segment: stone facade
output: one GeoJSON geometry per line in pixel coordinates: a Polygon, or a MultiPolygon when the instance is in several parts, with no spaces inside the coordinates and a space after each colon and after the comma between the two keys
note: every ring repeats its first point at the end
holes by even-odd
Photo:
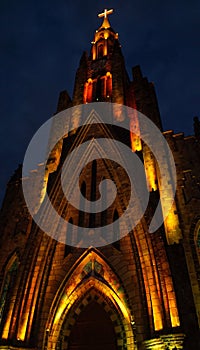
{"type": "MultiPolygon", "coordinates": [[[[109,349],[171,349],[200,349],[199,325],[200,321],[200,155],[199,125],[198,118],[195,118],[195,135],[190,137],[168,131],[163,132],[154,86],[142,74],[139,66],[133,67],[133,81],[128,76],[117,35],[110,26],[108,19],[105,15],[103,24],[95,33],[90,54],[83,53],[76,76],[73,98],[71,100],[67,92],[61,92],[56,112],[75,106],[92,102],[110,102],[127,105],[143,113],[154,122],[162,132],[169,145],[174,157],[177,174],[177,189],[174,203],[168,217],[160,228],[154,233],[149,233],[149,225],[163,190],[167,202],[171,189],[170,180],[167,189],[162,188],[159,170],[151,150],[136,135],[98,124],[89,127],[79,128],[81,120],[81,111],[72,116],[70,122],[74,130],[57,143],[50,155],[46,169],[44,182],[40,185],[41,193],[35,193],[34,188],[30,188],[32,195],[40,198],[41,207],[45,205],[45,198],[40,194],[46,189],[57,212],[67,221],[76,225],[78,229],[73,232],[68,231],[63,233],[81,238],[81,227],[94,227],[109,224],[122,215],[127,205],[130,187],[127,175],[115,162],[101,159],[88,163],[80,175],[80,185],[82,194],[89,200],[98,200],[98,187],[103,178],[111,178],[115,183],[118,190],[115,202],[103,213],[92,214],[80,212],[65,200],[60,183],[60,170],[68,153],[83,142],[107,135],[116,138],[132,148],[144,163],[148,190],[150,195],[149,204],[141,221],[129,234],[111,244],[96,248],[91,246],[86,249],[70,246],[53,239],[40,229],[33,220],[28,210],[23,196],[21,166],[9,181],[0,216],[1,239],[0,272],[1,289],[0,310],[0,349],[53,349],[83,349],[80,343],[74,344],[71,337],[82,311],[91,303],[96,303],[108,317],[113,328],[114,342],[109,349]]],[[[27,181],[33,178],[38,187],[42,163],[37,169],[33,169],[27,181]]],[[[166,167],[166,175],[170,176],[170,163],[167,167],[164,157],[161,166],[166,167]]],[[[58,235],[63,234],[62,227],[54,225],[58,235]]],[[[135,128],[140,129],[136,114],[134,121],[135,128]]],[[[52,125],[52,138],[56,131],[52,125]]],[[[108,349],[106,342],[102,348],[108,349]]],[[[117,118],[121,117],[119,109],[117,118]]],[[[95,349],[100,349],[96,343],[95,349]]]]}

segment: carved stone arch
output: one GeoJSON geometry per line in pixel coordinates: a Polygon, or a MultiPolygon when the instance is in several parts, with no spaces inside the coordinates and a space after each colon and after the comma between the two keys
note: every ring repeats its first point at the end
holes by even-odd
{"type": "MultiPolygon", "coordinates": [[[[123,316],[117,306],[110,300],[109,296],[103,294],[101,290],[92,285],[83,295],[82,299],[78,299],[77,301],[69,311],[69,314],[67,320],[63,322],[64,326],[60,335],[59,344],[59,349],[68,349],[68,344],[72,329],[72,325],[76,324],[76,320],[79,315],[90,302],[94,301],[101,305],[102,307],[108,315],[113,324],[116,339],[117,349],[122,349],[127,348],[127,344],[126,329],[125,331],[126,324],[123,319],[123,316]]],[[[93,284],[94,280],[89,282],[93,284]]]]}
{"type": "Polygon", "coordinates": [[[107,305],[108,310],[110,310],[110,317],[118,323],[118,327],[114,324],[116,328],[116,333],[120,333],[116,337],[119,349],[124,349],[127,345],[127,349],[132,350],[134,349],[134,338],[131,323],[133,320],[126,296],[126,293],[117,275],[108,264],[102,255],[95,248],[89,248],[78,260],[68,273],[56,295],[49,313],[49,318],[46,327],[47,332],[44,341],[44,345],[43,349],[47,348],[50,349],[55,350],[58,342],[63,324],[67,324],[67,322],[73,322],[76,313],[82,303],[87,303],[88,297],[94,298],[94,296],[97,296],[101,305],[107,305]]]}

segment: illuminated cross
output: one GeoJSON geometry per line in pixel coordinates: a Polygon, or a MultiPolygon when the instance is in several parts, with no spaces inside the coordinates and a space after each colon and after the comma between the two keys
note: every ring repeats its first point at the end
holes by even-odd
{"type": "Polygon", "coordinates": [[[112,14],[113,13],[113,9],[107,10],[106,8],[103,13],[98,14],[98,17],[101,17],[99,18],[104,17],[106,19],[108,15],[112,14]]]}

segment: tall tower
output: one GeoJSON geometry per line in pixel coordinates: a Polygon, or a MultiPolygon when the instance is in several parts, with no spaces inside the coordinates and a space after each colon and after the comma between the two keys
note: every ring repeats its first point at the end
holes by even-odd
{"type": "MultiPolygon", "coordinates": [[[[42,350],[83,350],[102,349],[106,350],[181,349],[197,349],[199,345],[200,292],[198,278],[200,222],[199,218],[200,196],[198,179],[199,169],[198,161],[200,153],[200,145],[197,137],[184,138],[183,134],[174,135],[172,131],[163,133],[173,152],[177,168],[178,190],[171,209],[163,225],[152,234],[148,228],[159,201],[162,196],[161,207],[165,206],[171,195],[172,189],[170,166],[164,158],[161,164],[169,181],[163,189],[159,168],[154,155],[146,143],[139,137],[140,125],[137,111],[142,112],[163,132],[153,84],[143,77],[139,66],[134,67],[132,80],[128,77],[117,33],[111,28],[108,16],[114,11],[106,10],[98,16],[103,18],[101,26],[96,30],[92,43],[90,54],[83,53],[76,75],[72,100],[66,91],[61,92],[57,109],[58,113],[70,108],[72,112],[69,122],[72,131],[63,136],[50,153],[45,172],[45,177],[39,194],[30,187],[31,196],[40,198],[36,213],[46,208],[46,192],[57,212],[67,223],[67,227],[53,221],[54,238],[61,236],[65,239],[54,239],[43,231],[34,221],[27,208],[22,191],[21,169],[19,168],[9,182],[0,217],[1,239],[0,274],[1,282],[0,311],[0,349],[42,350]],[[99,199],[99,186],[103,179],[110,179],[115,183],[117,190],[116,198],[109,208],[97,213],[81,212],[68,202],[61,187],[61,170],[68,155],[84,142],[88,141],[88,147],[81,161],[74,158],[73,163],[80,163],[86,159],[95,143],[95,138],[114,138],[127,145],[140,159],[144,165],[146,188],[149,193],[149,202],[144,215],[136,227],[120,239],[120,226],[115,226],[116,232],[110,232],[115,238],[111,243],[96,247],[92,245],[92,228],[111,224],[122,216],[129,200],[130,184],[126,173],[117,162],[107,159],[95,159],[87,163],[79,175],[80,194],[92,203],[99,199]],[[99,122],[81,127],[82,105],[93,103],[110,102],[118,104],[119,108],[115,114],[116,121],[121,118],[121,106],[125,105],[136,110],[134,117],[130,122],[137,132],[122,131],[118,128],[99,122]],[[91,245],[82,249],[82,231],[84,227],[91,228],[91,245]],[[194,249],[192,229],[197,243],[194,249]],[[193,164],[191,169],[191,152],[193,152],[193,164]],[[74,246],[74,240],[81,243],[74,246]],[[79,109],[72,108],[80,105],[79,109]]],[[[26,180],[29,185],[33,177],[37,184],[42,165],[38,165],[26,180]]],[[[107,196],[107,187],[102,187],[103,195],[107,196]]],[[[57,132],[52,125],[52,137],[57,132]]],[[[67,180],[73,185],[73,177],[67,180]]]]}

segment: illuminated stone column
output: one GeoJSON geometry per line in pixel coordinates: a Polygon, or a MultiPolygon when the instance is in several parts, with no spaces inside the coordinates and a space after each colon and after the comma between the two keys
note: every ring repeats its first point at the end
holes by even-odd
{"type": "MultiPolygon", "coordinates": [[[[168,215],[165,219],[164,223],[167,241],[170,246],[170,244],[179,243],[182,238],[182,235],[181,230],[179,224],[179,220],[178,216],[177,207],[175,201],[174,202],[170,210],[168,215]]],[[[162,201],[162,197],[161,200],[162,204],[165,205],[165,203],[167,200],[167,190],[166,192],[166,196],[162,201]]]]}
{"type": "MultiPolygon", "coordinates": [[[[156,165],[157,169],[158,185],[160,194],[161,204],[163,212],[165,212],[165,208],[169,205],[168,204],[174,196],[174,189],[176,186],[176,179],[171,172],[171,166],[167,151],[163,148],[164,149],[160,149],[160,155],[164,161],[160,165],[156,165]],[[159,168],[162,168],[162,173],[165,174],[161,177],[159,168]]],[[[175,198],[171,208],[168,212],[168,214],[164,221],[165,232],[166,236],[167,242],[170,245],[175,243],[179,243],[182,238],[182,233],[179,224],[179,220],[177,207],[176,202],[176,198],[175,198]]]]}
{"type": "Polygon", "coordinates": [[[148,187],[150,192],[152,191],[156,191],[157,189],[157,181],[156,168],[154,156],[149,148],[145,143],[143,146],[143,150],[144,164],[146,176],[148,187]]]}

